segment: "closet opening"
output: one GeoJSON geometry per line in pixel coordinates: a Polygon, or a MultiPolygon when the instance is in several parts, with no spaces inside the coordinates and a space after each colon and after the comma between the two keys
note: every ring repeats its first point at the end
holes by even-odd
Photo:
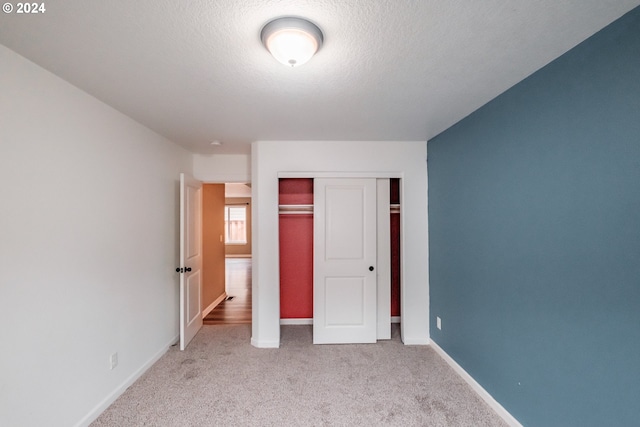
{"type": "MultiPolygon", "coordinates": [[[[280,324],[313,324],[313,288],[314,266],[313,262],[314,242],[313,190],[314,186],[314,178],[279,178],[279,226],[280,324]]],[[[390,304],[391,323],[400,323],[401,316],[400,307],[401,260],[400,247],[401,232],[400,215],[400,178],[391,178],[389,182],[390,256],[391,287],[390,304]]]]}

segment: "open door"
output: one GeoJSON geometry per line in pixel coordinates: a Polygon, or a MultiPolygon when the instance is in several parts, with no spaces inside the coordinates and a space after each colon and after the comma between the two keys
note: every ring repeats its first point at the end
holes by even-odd
{"type": "Polygon", "coordinates": [[[314,179],[314,278],[313,303],[314,307],[313,340],[314,344],[350,343],[375,343],[377,328],[376,232],[376,179],[314,179]]]}
{"type": "Polygon", "coordinates": [[[177,270],[180,274],[180,349],[183,351],[202,326],[201,297],[202,278],[201,269],[202,263],[201,220],[202,183],[184,174],[180,174],[180,265],[177,270]]]}

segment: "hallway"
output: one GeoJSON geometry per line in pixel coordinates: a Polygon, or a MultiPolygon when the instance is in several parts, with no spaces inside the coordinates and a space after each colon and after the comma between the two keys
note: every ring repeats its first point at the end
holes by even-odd
{"type": "Polygon", "coordinates": [[[227,258],[225,261],[226,279],[228,296],[227,300],[223,301],[203,319],[203,325],[209,325],[234,324],[250,324],[252,316],[251,288],[252,274],[252,258],[227,258]]]}

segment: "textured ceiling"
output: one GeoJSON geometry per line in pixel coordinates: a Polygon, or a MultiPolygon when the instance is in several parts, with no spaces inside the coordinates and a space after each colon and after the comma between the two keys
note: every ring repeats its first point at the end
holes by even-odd
{"type": "Polygon", "coordinates": [[[428,140],[639,4],[640,0],[285,0],[59,0],[46,3],[46,13],[37,15],[0,14],[0,43],[45,68],[189,150],[200,153],[246,153],[254,140],[428,140]],[[325,45],[310,62],[297,68],[288,68],[275,61],[261,45],[259,36],[262,26],[272,18],[284,15],[301,15],[317,23],[325,34],[325,45]],[[223,141],[223,146],[210,146],[212,139],[223,141]]]}

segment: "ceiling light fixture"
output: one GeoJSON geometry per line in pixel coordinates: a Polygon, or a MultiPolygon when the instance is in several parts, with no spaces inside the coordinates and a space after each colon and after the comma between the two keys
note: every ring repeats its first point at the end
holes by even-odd
{"type": "Polygon", "coordinates": [[[295,67],[303,64],[310,60],[313,55],[319,50],[323,42],[323,34],[319,27],[306,19],[295,17],[281,17],[268,22],[263,28],[261,32],[261,40],[269,52],[280,62],[288,66],[295,67]]]}

